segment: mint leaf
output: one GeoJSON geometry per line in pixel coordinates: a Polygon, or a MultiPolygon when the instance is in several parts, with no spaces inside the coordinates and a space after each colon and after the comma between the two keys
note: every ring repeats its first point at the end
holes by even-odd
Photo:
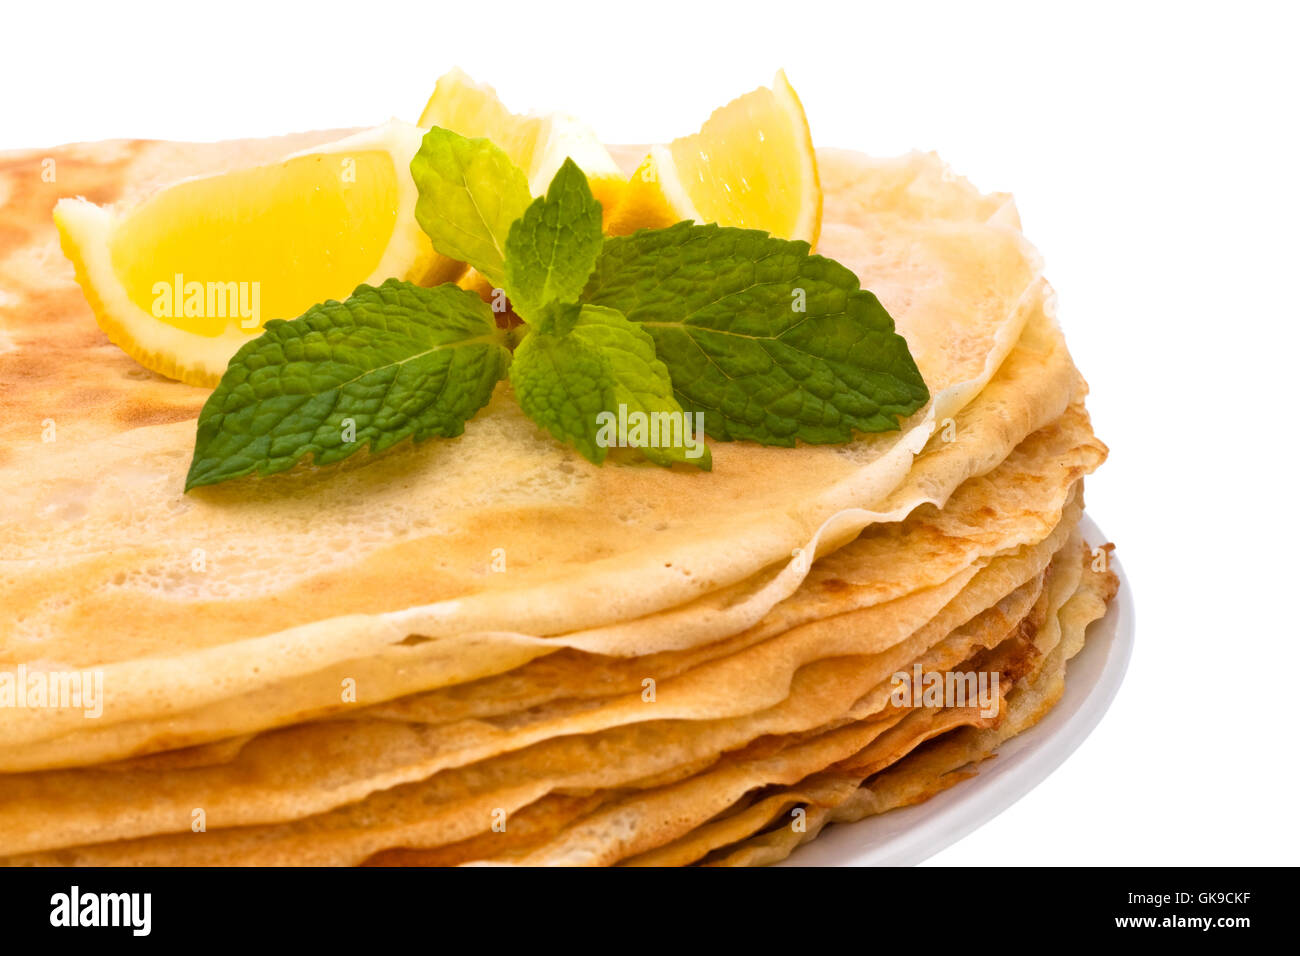
{"type": "Polygon", "coordinates": [[[646,458],[665,467],[681,461],[708,470],[712,460],[692,417],[688,419],[672,396],[672,384],[665,365],[657,359],[651,337],[616,311],[594,306],[570,306],[551,309],[517,347],[509,374],[522,410],[560,440],[573,444],[590,462],[601,464],[612,447],[624,444],[639,448],[646,458]]]}
{"type": "Polygon", "coordinates": [[[526,319],[539,314],[544,306],[558,302],[576,302],[603,247],[601,204],[593,198],[585,173],[568,157],[549,185],[546,196],[537,198],[511,227],[506,241],[505,290],[516,311],[526,319]]]}
{"type": "Polygon", "coordinates": [[[361,284],[348,299],[315,305],[296,320],[268,322],[262,335],[239,348],[199,417],[195,450],[185,490],[253,473],[267,475],[287,470],[310,454],[318,466],[338,462],[368,445],[376,453],[405,438],[454,437],[491,396],[495,384],[504,376],[510,356],[488,306],[475,294],[448,284],[430,289],[393,279],[376,288],[361,284]]]}
{"type": "Polygon", "coordinates": [[[707,434],[722,440],[744,439],[770,445],[847,442],[855,431],[871,432],[898,429],[898,417],[912,414],[928,400],[929,392],[906,345],[885,309],[849,269],[828,258],[810,255],[808,243],[774,238],[761,231],[686,223],[607,240],[581,301],[617,309],[652,335],[659,358],[667,365],[683,409],[704,412],[707,434]]]}
{"type": "Polygon", "coordinates": [[[512,223],[522,215],[532,199],[526,176],[502,150],[486,139],[470,139],[436,126],[427,132],[409,168],[419,193],[415,213],[417,221],[439,253],[470,264],[498,287],[504,282],[505,242],[512,223]]]}

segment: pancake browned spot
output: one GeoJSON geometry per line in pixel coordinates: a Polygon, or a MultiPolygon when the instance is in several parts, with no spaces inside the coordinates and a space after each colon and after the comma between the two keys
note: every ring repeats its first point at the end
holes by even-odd
{"type": "Polygon", "coordinates": [[[171,423],[196,418],[203,405],[201,398],[190,402],[167,405],[154,403],[136,402],[118,403],[113,409],[113,417],[122,424],[134,427],[141,427],[171,423]]]}
{"type": "Polygon", "coordinates": [[[0,254],[23,245],[32,232],[16,227],[19,222],[52,229],[51,214],[54,206],[60,198],[81,196],[102,205],[117,200],[121,193],[126,169],[144,147],[145,143],[132,143],[115,156],[92,160],[73,155],[81,147],[65,146],[14,154],[0,160],[0,179],[7,180],[9,197],[5,205],[6,214],[5,231],[0,232],[0,254]]]}
{"type": "Polygon", "coordinates": [[[30,235],[27,231],[8,221],[0,221],[0,251],[22,247],[28,240],[30,235]]]}

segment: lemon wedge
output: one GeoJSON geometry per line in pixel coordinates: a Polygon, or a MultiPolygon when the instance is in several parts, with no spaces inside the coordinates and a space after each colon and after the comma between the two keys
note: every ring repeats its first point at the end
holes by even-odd
{"type": "Polygon", "coordinates": [[[621,236],[642,228],[661,228],[682,220],[761,229],[781,238],[804,240],[815,246],[821,230],[822,194],[815,152],[803,107],[783,71],[777,73],[772,88],[761,87],[717,109],[696,133],[653,148],[633,175],[608,225],[608,232],[621,236]]]}
{"type": "Polygon", "coordinates": [[[559,113],[518,115],[507,110],[491,86],[476,83],[457,67],[439,78],[419,120],[420,127],[438,126],[471,138],[487,138],[500,147],[527,176],[533,196],[543,196],[551,180],[566,158],[571,158],[587,176],[593,194],[601,203],[606,216],[616,207],[627,179],[590,127],[570,115],[559,113]]]}
{"type": "Polygon", "coordinates": [[[394,120],[381,127],[265,165],[176,182],[130,208],[101,207],[81,199],[62,199],[53,212],[62,246],[100,326],[115,343],[145,367],[190,384],[215,387],[233,353],[273,318],[293,319],[318,301],[346,298],[357,285],[398,277],[428,285],[458,278],[465,266],[437,254],[413,217],[417,193],[408,164],[419,148],[423,130],[394,120]]]}

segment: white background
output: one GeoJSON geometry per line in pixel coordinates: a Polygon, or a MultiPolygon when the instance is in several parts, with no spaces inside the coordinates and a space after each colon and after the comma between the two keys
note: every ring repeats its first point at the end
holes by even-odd
{"type": "Polygon", "coordinates": [[[512,108],[560,108],[589,120],[607,142],[663,141],[695,129],[713,108],[786,70],[805,103],[816,142],[886,154],[932,148],[983,189],[1015,192],[1026,230],[1044,253],[1070,345],[1093,390],[1089,405],[1112,458],[1088,484],[1088,510],[1116,541],[1135,590],[1138,642],[1127,681],[1099,729],[1065,765],[1026,798],[933,861],[952,865],[1300,863],[1296,818],[1297,538],[1297,293],[1299,26],[1294,8],[1281,3],[1021,5],[782,2],[445,3],[317,2],[284,7],[266,1],[247,5],[8,3],[0,71],[0,150],[111,137],[215,139],[377,123],[393,115],[415,121],[438,75],[454,64],[494,85],[512,108]]]}

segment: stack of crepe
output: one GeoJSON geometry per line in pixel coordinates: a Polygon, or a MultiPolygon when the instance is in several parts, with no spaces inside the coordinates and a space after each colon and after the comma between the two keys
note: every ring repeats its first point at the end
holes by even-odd
{"type": "Polygon", "coordinates": [[[624,463],[593,466],[537,428],[500,392],[459,439],[408,445],[364,461],[182,493],[204,391],[144,371],[101,334],[58,248],[49,210],[60,195],[118,202],[183,176],[269,160],[335,137],[329,134],[212,145],[118,142],[0,156],[0,490],[0,673],[86,671],[103,676],[102,714],[69,707],[0,707],[0,856],[6,864],[757,864],[780,860],[824,827],[909,805],[966,778],[1009,737],[1032,725],[1061,696],[1068,662],[1116,589],[1103,543],[1079,536],[1083,480],[1106,456],[1084,409],[1085,388],[1054,318],[1054,299],[1007,195],[982,195],[928,154],[885,160],[829,149],[819,153],[827,206],[820,250],[852,268],[892,313],[931,390],[933,401],[894,432],[860,437],[850,445],[777,448],[714,441],[712,473],[624,463]],[[948,702],[900,706],[894,676],[922,671],[997,674],[1000,690],[992,708],[948,702]],[[42,160],[54,159],[58,180],[42,182],[42,160]]]}

